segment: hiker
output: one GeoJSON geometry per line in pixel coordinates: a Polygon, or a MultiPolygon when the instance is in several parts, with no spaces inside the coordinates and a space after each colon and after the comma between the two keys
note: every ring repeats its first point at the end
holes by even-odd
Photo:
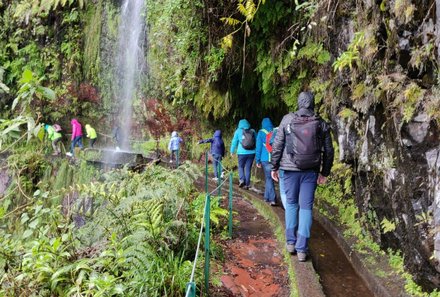
{"type": "Polygon", "coordinates": [[[85,127],[86,129],[86,137],[89,138],[90,138],[89,146],[92,148],[93,148],[95,143],[97,139],[97,134],[94,128],[92,127],[88,124],[87,123],[85,127]]]}
{"type": "Polygon", "coordinates": [[[71,157],[74,156],[74,150],[76,145],[78,145],[80,148],[81,149],[83,148],[82,139],[82,135],[83,135],[82,131],[82,127],[78,120],[74,118],[74,119],[71,120],[72,129],[71,146],[70,152],[69,152],[65,154],[71,157]]]}
{"type": "Polygon", "coordinates": [[[298,98],[298,111],[285,115],[282,120],[273,143],[272,160],[272,178],[278,182],[280,169],[285,170],[283,179],[286,196],[286,208],[285,213],[286,227],[287,251],[293,254],[297,252],[298,261],[303,262],[307,260],[308,244],[312,222],[312,211],[315,191],[318,184],[326,183],[326,178],[329,174],[333,163],[334,153],[329,125],[314,113],[314,95],[309,92],[301,92],[298,98]]]}
{"type": "Polygon", "coordinates": [[[274,182],[271,176],[272,165],[270,164],[271,158],[272,146],[270,142],[273,134],[273,125],[270,118],[263,118],[262,123],[262,129],[260,129],[257,135],[256,146],[256,153],[255,157],[256,161],[256,167],[261,168],[262,166],[265,177],[265,185],[264,200],[272,206],[276,206],[276,195],[274,186],[274,182]]]}
{"type": "Polygon", "coordinates": [[[119,125],[117,125],[113,128],[112,133],[112,139],[115,144],[115,148],[116,150],[120,150],[122,139],[121,130],[119,125]]]}
{"type": "Polygon", "coordinates": [[[236,151],[238,158],[239,184],[239,187],[249,189],[250,185],[250,178],[252,165],[255,157],[256,138],[256,134],[254,130],[250,128],[249,122],[245,119],[241,119],[239,122],[238,127],[234,134],[231,144],[230,151],[232,157],[236,151]]]}
{"type": "Polygon", "coordinates": [[[173,161],[173,155],[176,162],[177,162],[179,147],[180,149],[180,143],[184,142],[183,141],[182,138],[179,137],[177,132],[175,131],[173,131],[171,135],[171,138],[169,142],[168,148],[171,153],[170,159],[170,163],[174,162],[173,161]]]}
{"type": "Polygon", "coordinates": [[[44,128],[48,135],[48,139],[50,140],[54,151],[52,155],[56,156],[60,154],[62,152],[61,151],[58,144],[62,139],[62,134],[60,133],[61,129],[61,127],[57,124],[53,125],[53,126],[46,124],[45,124],[44,128]]]}
{"type": "Polygon", "coordinates": [[[220,163],[225,153],[225,146],[223,141],[222,136],[221,130],[216,130],[212,138],[201,140],[198,142],[199,144],[206,143],[211,143],[210,153],[211,153],[213,160],[214,176],[213,180],[217,180],[222,177],[222,175],[218,175],[220,168],[220,163]]]}

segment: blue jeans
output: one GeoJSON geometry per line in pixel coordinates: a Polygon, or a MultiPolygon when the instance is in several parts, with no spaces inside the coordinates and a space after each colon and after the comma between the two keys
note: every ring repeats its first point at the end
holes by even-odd
{"type": "Polygon", "coordinates": [[[245,186],[250,186],[250,178],[252,165],[255,157],[255,154],[245,154],[241,155],[238,155],[238,164],[239,178],[241,182],[244,182],[245,186]]]}
{"type": "Polygon", "coordinates": [[[286,207],[285,211],[286,229],[286,238],[288,244],[295,244],[295,249],[299,252],[308,252],[308,243],[310,236],[310,232],[312,224],[312,212],[314,200],[314,196],[317,184],[318,173],[314,172],[290,171],[284,171],[284,184],[286,192],[286,207]]]}
{"type": "Polygon", "coordinates": [[[286,209],[287,205],[286,199],[286,195],[284,183],[284,170],[281,169],[277,172],[279,172],[279,188],[281,201],[283,205],[284,209],[286,209]]]}
{"type": "Polygon", "coordinates": [[[276,195],[274,186],[274,182],[271,176],[271,174],[272,166],[270,162],[266,161],[261,161],[265,177],[265,190],[264,197],[265,201],[271,202],[275,202],[276,195]]]}
{"type": "Polygon", "coordinates": [[[83,146],[82,141],[82,136],[78,136],[74,138],[71,144],[70,154],[71,152],[73,156],[74,154],[74,149],[77,144],[78,144],[78,145],[82,150],[83,146]]]}
{"type": "Polygon", "coordinates": [[[221,176],[221,171],[219,176],[219,170],[222,170],[221,165],[220,163],[222,159],[222,156],[218,154],[212,154],[213,162],[214,176],[217,178],[221,176]]]}

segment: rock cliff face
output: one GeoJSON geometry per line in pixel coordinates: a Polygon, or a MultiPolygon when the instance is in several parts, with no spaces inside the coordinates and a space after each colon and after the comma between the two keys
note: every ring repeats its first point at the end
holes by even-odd
{"type": "Polygon", "coordinates": [[[352,70],[344,69],[332,78],[332,93],[327,94],[331,99],[331,114],[335,135],[340,148],[340,160],[353,166],[356,203],[361,213],[368,218],[366,225],[382,248],[400,249],[403,253],[406,266],[424,288],[431,290],[440,286],[440,119],[438,111],[440,100],[437,79],[439,45],[438,40],[439,30],[440,1],[420,1],[415,8],[415,1],[405,0],[389,1],[366,1],[360,5],[354,2],[344,8],[354,13],[350,16],[340,7],[335,7],[336,15],[330,47],[334,57],[340,56],[342,52],[347,51],[355,38],[355,32],[362,32],[364,38],[352,70]],[[395,227],[385,232],[383,226],[384,222],[394,223],[395,227]]]}
{"type": "Polygon", "coordinates": [[[384,248],[401,249],[404,255],[406,264],[410,271],[414,273],[419,283],[431,288],[436,287],[440,284],[439,267],[440,245],[440,192],[439,179],[440,157],[439,132],[436,123],[423,113],[416,116],[411,122],[404,124],[384,113],[384,109],[379,106],[367,114],[354,121],[347,121],[335,116],[334,121],[337,127],[337,138],[340,148],[340,160],[353,165],[354,173],[356,202],[360,212],[370,218],[367,226],[378,243],[384,248]],[[396,227],[393,231],[385,233],[381,229],[381,222],[385,219],[394,223],[396,227]]]}

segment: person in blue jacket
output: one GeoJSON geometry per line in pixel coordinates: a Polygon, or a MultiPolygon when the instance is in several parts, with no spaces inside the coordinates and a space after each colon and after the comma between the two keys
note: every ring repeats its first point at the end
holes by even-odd
{"type": "Polygon", "coordinates": [[[213,179],[217,181],[220,176],[218,175],[219,171],[219,164],[224,156],[225,152],[225,146],[223,141],[222,136],[221,130],[216,130],[212,138],[201,140],[200,139],[199,144],[206,143],[211,143],[210,153],[211,153],[213,159],[214,177],[213,179]]]}
{"type": "Polygon", "coordinates": [[[263,169],[265,177],[265,187],[264,198],[266,202],[270,203],[271,206],[276,206],[276,195],[274,186],[274,182],[271,176],[272,165],[270,164],[271,158],[271,147],[270,140],[272,136],[273,132],[273,125],[269,117],[262,120],[262,129],[260,129],[257,136],[256,145],[256,166],[263,169]]]}
{"type": "MultiPolygon", "coordinates": [[[[250,128],[250,123],[245,119],[241,119],[235,132],[231,143],[230,150],[231,156],[235,153],[237,153],[238,159],[239,183],[239,187],[243,187],[248,190],[250,186],[251,171],[252,165],[255,158],[255,142],[256,134],[254,130],[250,128]],[[251,132],[254,138],[254,147],[246,149],[243,145],[243,141],[247,140],[245,133],[247,134],[247,130],[251,132]]],[[[247,143],[245,146],[248,147],[247,143]]]]}
{"type": "Polygon", "coordinates": [[[171,153],[170,159],[170,163],[174,162],[173,161],[173,157],[177,163],[177,154],[179,150],[180,146],[180,145],[183,141],[181,137],[179,137],[177,132],[175,131],[173,131],[171,135],[171,138],[169,143],[168,148],[171,153]]]}

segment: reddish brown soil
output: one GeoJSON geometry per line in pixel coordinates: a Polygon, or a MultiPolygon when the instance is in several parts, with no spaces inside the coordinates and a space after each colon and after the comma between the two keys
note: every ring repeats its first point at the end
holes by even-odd
{"type": "Polygon", "coordinates": [[[240,197],[234,197],[234,210],[238,212],[233,218],[239,223],[234,225],[233,235],[233,239],[229,240],[223,242],[225,254],[225,259],[223,269],[223,275],[221,278],[223,288],[212,288],[210,296],[253,296],[258,297],[281,296],[289,296],[290,292],[289,283],[287,272],[288,270],[287,266],[283,261],[283,257],[270,225],[257,211],[249,202],[240,197]]]}

